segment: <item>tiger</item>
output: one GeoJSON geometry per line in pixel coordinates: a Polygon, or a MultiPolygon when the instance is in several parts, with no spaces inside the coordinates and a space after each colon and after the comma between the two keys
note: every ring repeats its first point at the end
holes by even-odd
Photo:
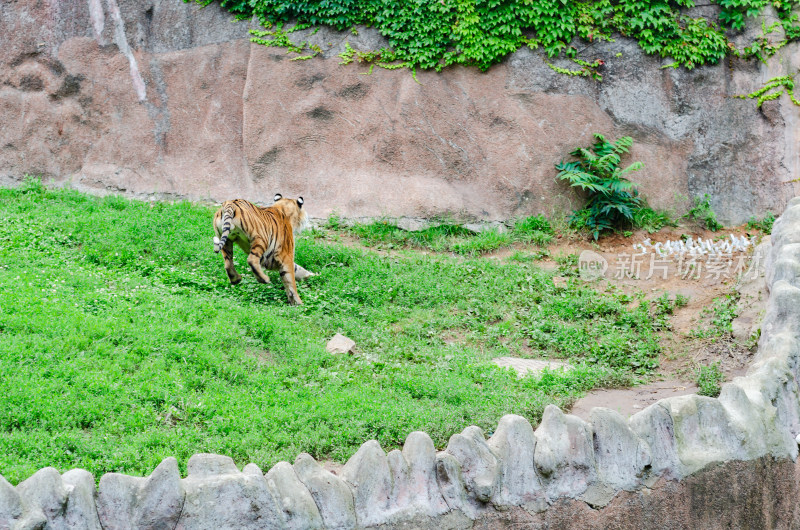
{"type": "Polygon", "coordinates": [[[302,305],[296,286],[296,280],[314,276],[314,274],[295,264],[294,259],[295,236],[308,224],[306,212],[302,208],[304,201],[302,197],[295,199],[283,198],[281,194],[275,194],[273,206],[260,207],[244,199],[237,199],[224,202],[219,210],[215,213],[213,223],[215,235],[213,239],[215,253],[222,252],[225,270],[232,285],[240,284],[242,277],[236,271],[233,260],[233,243],[237,245],[248,255],[247,262],[259,283],[270,283],[270,279],[261,269],[278,270],[290,305],[302,305]]]}

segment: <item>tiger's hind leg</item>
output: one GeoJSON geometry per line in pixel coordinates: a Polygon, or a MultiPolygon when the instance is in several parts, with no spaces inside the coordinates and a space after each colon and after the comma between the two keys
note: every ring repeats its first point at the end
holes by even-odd
{"type": "Polygon", "coordinates": [[[287,263],[282,263],[280,266],[280,276],[284,286],[288,299],[289,305],[301,305],[303,304],[297,292],[295,277],[295,266],[293,262],[287,263]]]}
{"type": "Polygon", "coordinates": [[[236,271],[233,259],[233,243],[229,238],[221,249],[224,260],[224,266],[227,274],[232,285],[235,285],[241,282],[242,278],[236,271]]]}
{"type": "Polygon", "coordinates": [[[257,241],[253,241],[251,245],[250,252],[247,259],[248,264],[259,282],[262,283],[270,283],[270,279],[262,270],[260,262],[265,249],[264,245],[257,241]]]}

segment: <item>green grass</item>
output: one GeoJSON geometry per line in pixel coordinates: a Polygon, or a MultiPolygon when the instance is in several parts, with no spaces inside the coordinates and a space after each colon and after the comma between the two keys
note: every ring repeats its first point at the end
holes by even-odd
{"type": "Polygon", "coordinates": [[[676,308],[684,307],[689,303],[689,298],[680,294],[676,294],[674,299],[670,297],[669,292],[664,294],[652,301],[653,309],[654,326],[659,329],[670,329],[669,315],[670,317],[676,308]]]}
{"type": "Polygon", "coordinates": [[[646,205],[634,211],[632,225],[637,228],[643,229],[652,234],[668,226],[677,227],[678,223],[669,212],[662,210],[656,210],[646,205]]]}
{"type": "Polygon", "coordinates": [[[713,397],[719,396],[721,389],[721,384],[725,378],[720,368],[720,362],[715,362],[706,366],[702,366],[697,370],[695,379],[699,388],[698,395],[713,397]]]}
{"type": "Polygon", "coordinates": [[[534,263],[405,253],[390,257],[310,237],[298,240],[297,262],[319,274],[298,286],[305,306],[290,308],[274,274],[272,285],[259,285],[248,271],[243,254],[237,250],[237,265],[246,279],[235,288],[228,284],[220,256],[212,253],[211,207],[186,203],[145,203],[116,197],[98,198],[67,190],[47,190],[34,180],[17,189],[0,189],[0,285],[0,473],[15,484],[47,465],[63,470],[81,466],[98,476],[109,471],[146,475],[166,456],[176,456],[183,467],[191,454],[208,451],[232,456],[239,465],[252,461],[266,469],[305,450],[320,459],[346,460],[364,441],[375,438],[387,449],[398,447],[410,431],[425,430],[441,448],[452,434],[473,423],[490,432],[503,414],[517,413],[537,424],[546,404],[567,405],[583,392],[599,386],[629,384],[656,366],[659,345],[648,305],[639,297],[611,293],[599,294],[572,277],[559,289],[534,263]],[[572,359],[576,369],[523,378],[492,365],[491,357],[520,353],[572,359]],[[325,341],[338,331],[357,341],[355,355],[326,354],[325,341]]]}
{"type": "MultiPolygon", "coordinates": [[[[644,206],[638,207],[632,210],[632,216],[629,222],[620,222],[616,227],[605,229],[605,232],[598,232],[598,236],[604,233],[621,233],[626,237],[630,237],[634,233],[624,228],[635,229],[642,229],[652,234],[666,227],[674,227],[678,226],[678,222],[674,219],[671,213],[663,210],[656,210],[652,208],[645,202],[644,206]]],[[[581,209],[575,211],[569,219],[569,227],[575,231],[591,233],[590,224],[591,211],[585,209],[581,209]]]]}
{"type": "Polygon", "coordinates": [[[738,293],[734,293],[715,298],[711,306],[702,310],[701,315],[705,321],[705,325],[699,326],[692,331],[692,335],[698,338],[713,338],[727,337],[731,335],[733,330],[732,325],[733,320],[738,316],[739,310],[738,304],[739,298],[738,293]]]}
{"type": "MultiPolygon", "coordinates": [[[[468,256],[475,256],[493,251],[517,242],[530,243],[545,247],[553,238],[554,232],[547,219],[542,215],[519,219],[510,230],[489,229],[476,233],[459,224],[445,223],[432,226],[422,230],[408,231],[387,220],[376,221],[368,224],[357,224],[349,227],[349,232],[362,240],[369,245],[384,248],[411,248],[431,250],[437,252],[448,252],[468,256]]],[[[340,218],[335,215],[328,219],[327,227],[337,230],[345,228],[340,218]]]]}
{"type": "Polygon", "coordinates": [[[771,234],[772,228],[776,218],[771,212],[767,212],[764,217],[764,218],[760,220],[754,216],[750,218],[747,222],[747,229],[752,230],[759,230],[765,234],[771,234]]]}
{"type": "Polygon", "coordinates": [[[700,226],[712,231],[715,232],[725,227],[717,221],[716,214],[713,210],[710,204],[710,196],[706,194],[702,197],[695,197],[693,205],[685,216],[690,219],[694,219],[700,226]]]}

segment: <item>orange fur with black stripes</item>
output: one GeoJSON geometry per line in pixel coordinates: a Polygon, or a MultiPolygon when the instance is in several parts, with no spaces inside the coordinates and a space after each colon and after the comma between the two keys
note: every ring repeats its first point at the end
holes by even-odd
{"type": "Polygon", "coordinates": [[[223,254],[225,269],[232,284],[237,284],[243,279],[236,271],[233,260],[233,244],[237,245],[248,255],[247,262],[256,278],[260,283],[270,283],[269,279],[262,269],[278,270],[290,304],[295,305],[303,304],[296,290],[295,274],[297,267],[294,262],[294,238],[306,223],[306,213],[302,210],[303,198],[289,199],[277,194],[271,207],[261,207],[242,199],[226,201],[214,216],[214,250],[223,254]]]}

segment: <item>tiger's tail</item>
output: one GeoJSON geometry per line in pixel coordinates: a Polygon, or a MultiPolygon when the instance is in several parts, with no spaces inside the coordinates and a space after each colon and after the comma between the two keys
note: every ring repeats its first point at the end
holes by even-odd
{"type": "Polygon", "coordinates": [[[221,219],[222,227],[220,237],[213,237],[214,247],[214,252],[218,254],[226,243],[231,231],[233,227],[233,219],[235,212],[232,204],[225,204],[223,207],[223,211],[221,219]]]}

